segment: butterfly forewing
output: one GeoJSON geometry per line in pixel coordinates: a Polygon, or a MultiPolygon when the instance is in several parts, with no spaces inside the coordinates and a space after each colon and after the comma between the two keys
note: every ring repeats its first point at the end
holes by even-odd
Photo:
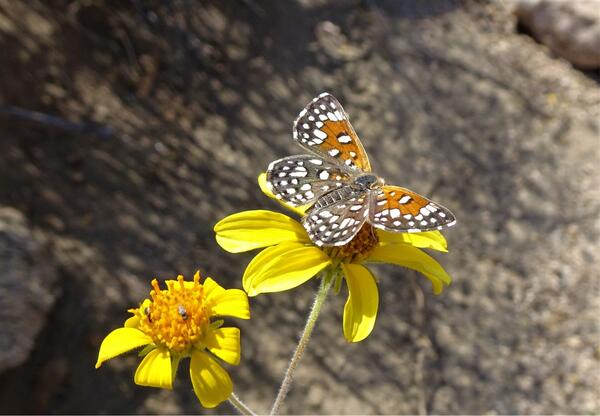
{"type": "Polygon", "coordinates": [[[350,178],[350,174],[343,168],[313,155],[299,155],[288,157],[272,162],[267,169],[267,183],[272,193],[277,197],[294,206],[304,205],[313,203],[322,195],[345,185],[350,178]]]}
{"type": "Polygon", "coordinates": [[[358,232],[366,220],[368,213],[368,195],[367,191],[358,191],[349,186],[341,188],[328,193],[321,197],[302,220],[304,226],[313,242],[319,246],[340,246],[349,242],[358,232]]]}
{"type": "Polygon", "coordinates": [[[367,172],[371,170],[367,155],[361,143],[340,103],[331,94],[323,93],[314,99],[300,114],[294,124],[293,137],[302,146],[312,152],[333,163],[338,163],[349,168],[367,172]]]}
{"type": "Polygon", "coordinates": [[[419,232],[437,230],[454,225],[455,217],[448,209],[416,193],[404,188],[386,185],[379,189],[371,191],[370,198],[369,221],[374,227],[389,231],[404,232],[419,232]]]}

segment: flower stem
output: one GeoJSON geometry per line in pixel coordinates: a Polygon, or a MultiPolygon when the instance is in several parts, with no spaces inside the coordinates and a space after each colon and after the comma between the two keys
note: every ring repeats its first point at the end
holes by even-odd
{"type": "Polygon", "coordinates": [[[291,359],[280,387],[276,398],[270,411],[270,415],[277,415],[286,397],[291,385],[294,372],[306,348],[322,306],[330,288],[334,280],[332,271],[329,269],[323,276],[311,310],[308,317],[303,331],[295,351],[291,359]]]}
{"type": "Polygon", "coordinates": [[[228,400],[233,407],[235,407],[238,412],[243,415],[249,415],[254,416],[255,414],[249,407],[242,402],[236,394],[232,392],[228,400]]]}

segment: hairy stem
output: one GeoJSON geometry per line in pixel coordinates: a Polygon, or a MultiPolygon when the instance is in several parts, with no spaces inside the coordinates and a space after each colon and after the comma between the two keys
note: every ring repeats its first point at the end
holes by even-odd
{"type": "Polygon", "coordinates": [[[307,319],[306,324],[294,353],[291,359],[271,410],[270,415],[277,415],[284,401],[291,386],[293,375],[306,348],[322,306],[330,288],[334,280],[332,271],[329,269],[323,275],[319,289],[317,293],[311,310],[307,319]]]}
{"type": "Polygon", "coordinates": [[[242,402],[236,394],[232,392],[228,400],[229,400],[230,403],[240,414],[245,415],[249,415],[253,416],[256,415],[249,407],[242,402]]]}

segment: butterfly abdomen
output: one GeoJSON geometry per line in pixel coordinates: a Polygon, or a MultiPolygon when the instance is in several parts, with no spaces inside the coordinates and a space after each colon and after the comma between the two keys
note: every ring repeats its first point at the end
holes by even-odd
{"type": "Polygon", "coordinates": [[[341,201],[347,200],[353,197],[357,192],[348,186],[342,188],[334,190],[320,197],[313,206],[312,209],[315,210],[329,206],[333,205],[341,201]]]}

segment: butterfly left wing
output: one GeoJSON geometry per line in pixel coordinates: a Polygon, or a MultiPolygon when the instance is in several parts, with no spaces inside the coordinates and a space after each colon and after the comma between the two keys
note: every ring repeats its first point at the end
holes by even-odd
{"type": "Polygon", "coordinates": [[[374,227],[393,232],[419,232],[437,230],[454,225],[456,221],[455,216],[446,208],[416,193],[404,188],[386,185],[376,190],[371,191],[370,198],[369,221],[374,227]]]}
{"type": "Polygon", "coordinates": [[[328,93],[322,93],[303,109],[294,123],[293,138],[304,148],[331,162],[336,163],[354,170],[358,170],[370,173],[371,169],[367,155],[344,110],[335,97],[328,93]]]}
{"type": "Polygon", "coordinates": [[[327,193],[320,198],[302,220],[304,226],[312,241],[319,246],[341,246],[353,239],[367,219],[368,211],[368,192],[357,190],[349,186],[327,193]]]}
{"type": "Polygon", "coordinates": [[[283,158],[272,162],[267,169],[266,175],[267,185],[270,191],[278,198],[293,206],[307,205],[315,202],[321,195],[346,185],[352,176],[339,166],[312,155],[298,155],[283,158]]]}

